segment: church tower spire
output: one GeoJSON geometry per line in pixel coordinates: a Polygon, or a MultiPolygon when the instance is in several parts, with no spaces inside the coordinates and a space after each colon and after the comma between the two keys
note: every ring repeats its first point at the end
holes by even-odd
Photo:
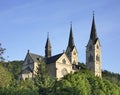
{"type": "Polygon", "coordinates": [[[70,33],[69,38],[68,47],[72,48],[71,49],[71,50],[75,47],[73,35],[72,30],[72,22],[70,25],[70,33]]]}
{"type": "Polygon", "coordinates": [[[78,56],[77,52],[74,41],[72,29],[72,22],[70,25],[70,31],[68,45],[66,51],[66,53],[72,65],[73,64],[78,64],[78,56]]]}
{"type": "Polygon", "coordinates": [[[94,44],[97,39],[98,39],[96,29],[94,17],[94,13],[93,12],[93,17],[91,30],[90,38],[93,42],[94,44]]]}
{"type": "Polygon", "coordinates": [[[45,47],[45,58],[51,57],[51,46],[49,37],[49,33],[48,31],[47,38],[47,39],[45,47]]]}
{"type": "Polygon", "coordinates": [[[101,64],[102,64],[101,61],[101,47],[99,39],[97,36],[96,28],[95,24],[94,13],[93,16],[91,30],[90,38],[86,47],[86,62],[87,68],[91,70],[94,74],[95,76],[102,77],[101,64]]]}

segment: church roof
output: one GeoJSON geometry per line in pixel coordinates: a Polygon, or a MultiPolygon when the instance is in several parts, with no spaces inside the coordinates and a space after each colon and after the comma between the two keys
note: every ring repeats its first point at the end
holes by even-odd
{"type": "Polygon", "coordinates": [[[28,67],[26,68],[19,73],[21,74],[28,73],[32,73],[33,72],[30,67],[28,67]]]}
{"type": "Polygon", "coordinates": [[[55,63],[63,54],[64,53],[59,53],[61,54],[58,54],[54,56],[49,57],[46,61],[48,62],[46,62],[47,64],[54,63],[55,63]]]}
{"type": "Polygon", "coordinates": [[[38,58],[42,58],[43,60],[44,57],[36,54],[30,53],[29,54],[33,61],[39,63],[39,62],[38,58]]]}
{"type": "Polygon", "coordinates": [[[93,15],[93,19],[92,22],[91,31],[90,38],[93,42],[94,45],[98,39],[96,29],[94,17],[94,13],[93,15]]]}

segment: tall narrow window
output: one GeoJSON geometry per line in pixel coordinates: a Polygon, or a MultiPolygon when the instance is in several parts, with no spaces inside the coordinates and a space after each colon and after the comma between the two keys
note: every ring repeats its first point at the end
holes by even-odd
{"type": "Polygon", "coordinates": [[[96,60],[99,61],[100,61],[100,58],[97,53],[96,60]]]}
{"type": "Polygon", "coordinates": [[[90,53],[89,60],[88,58],[89,62],[93,62],[93,57],[90,53]]]}
{"type": "Polygon", "coordinates": [[[97,49],[99,49],[99,46],[97,44],[97,49]]]}
{"type": "Polygon", "coordinates": [[[30,63],[30,59],[28,59],[27,62],[28,65],[30,63]]]}
{"type": "Polygon", "coordinates": [[[89,46],[89,51],[93,50],[92,49],[92,45],[89,46]]]}

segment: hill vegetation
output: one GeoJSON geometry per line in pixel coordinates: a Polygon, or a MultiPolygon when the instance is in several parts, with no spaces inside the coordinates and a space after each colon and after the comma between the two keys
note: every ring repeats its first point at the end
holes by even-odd
{"type": "Polygon", "coordinates": [[[103,78],[110,81],[110,82],[119,86],[120,88],[120,74],[111,72],[106,70],[105,69],[102,73],[103,78]]]}
{"type": "Polygon", "coordinates": [[[67,75],[60,80],[52,79],[51,78],[47,76],[47,73],[44,67],[45,66],[39,66],[38,70],[44,70],[44,72],[40,73],[38,71],[39,76],[40,77],[36,76],[35,81],[29,80],[29,79],[24,81],[22,80],[17,80],[18,74],[20,73],[22,64],[23,64],[23,61],[14,61],[10,62],[1,62],[0,65],[0,95],[120,95],[120,75],[118,74],[112,73],[107,71],[103,71],[103,78],[100,79],[100,78],[94,76],[91,71],[89,71],[83,63],[81,65],[79,62],[80,68],[80,69],[77,73],[76,71],[73,75],[72,73],[67,75]],[[46,81],[41,81],[41,80],[45,80],[46,81]]]}

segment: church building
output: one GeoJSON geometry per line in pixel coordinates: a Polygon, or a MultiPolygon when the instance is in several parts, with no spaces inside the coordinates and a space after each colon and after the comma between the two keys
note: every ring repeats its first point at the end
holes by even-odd
{"type": "MultiPolygon", "coordinates": [[[[69,73],[73,73],[77,70],[73,67],[78,65],[78,54],[74,41],[72,27],[72,23],[70,26],[70,31],[68,43],[66,50],[59,54],[55,55],[52,56],[52,52],[51,47],[52,47],[50,42],[49,35],[47,36],[47,40],[45,46],[45,56],[42,56],[37,54],[31,53],[28,49],[28,51],[23,64],[21,73],[19,75],[19,79],[23,79],[24,80],[28,78],[34,78],[35,75],[37,70],[38,64],[40,64],[40,60],[44,60],[48,73],[51,77],[55,77],[59,79],[63,77],[65,75],[69,73]]],[[[101,54],[101,49],[100,42],[97,36],[95,24],[94,18],[94,14],[93,17],[91,32],[89,41],[86,47],[86,62],[87,68],[89,68],[95,75],[96,76],[101,77],[101,58],[100,60],[101,54]]]]}
{"type": "Polygon", "coordinates": [[[50,41],[49,36],[48,34],[47,39],[45,47],[45,57],[40,55],[31,53],[28,49],[28,52],[24,61],[22,68],[22,70],[19,76],[19,79],[23,79],[24,80],[28,78],[33,78],[37,70],[37,67],[39,63],[40,65],[40,61],[37,59],[43,59],[46,65],[48,73],[51,77],[55,77],[59,79],[65,75],[69,73],[71,73],[75,71],[73,68],[73,65],[77,65],[78,63],[78,55],[76,47],[74,41],[72,29],[72,23],[70,26],[70,32],[68,44],[66,51],[63,51],[62,53],[55,55],[52,56],[51,44],[50,41]]]}

